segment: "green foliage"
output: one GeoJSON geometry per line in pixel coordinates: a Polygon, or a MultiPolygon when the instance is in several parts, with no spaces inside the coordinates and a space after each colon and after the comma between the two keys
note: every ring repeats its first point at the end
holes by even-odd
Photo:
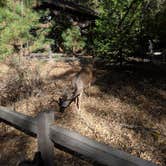
{"type": "Polygon", "coordinates": [[[78,26],[72,26],[72,27],[67,29],[67,30],[62,33],[62,38],[64,41],[63,43],[66,50],[71,51],[75,53],[79,51],[83,50],[86,44],[86,42],[85,44],[86,38],[84,37],[82,37],[80,29],[78,26]]]}
{"type": "Polygon", "coordinates": [[[10,0],[8,0],[5,6],[1,7],[0,8],[0,56],[2,57],[13,54],[13,53],[23,51],[23,48],[24,50],[26,44],[29,43],[29,48],[31,52],[36,50],[40,48],[46,44],[50,44],[53,42],[45,37],[48,35],[50,29],[48,28],[43,28],[41,27],[41,23],[39,23],[39,20],[41,16],[41,14],[35,12],[31,9],[18,2],[14,2],[10,0]]]}
{"type": "Polygon", "coordinates": [[[165,17],[166,13],[166,1],[164,0],[146,0],[143,4],[143,18],[142,22],[143,24],[143,28],[144,34],[150,38],[151,39],[155,40],[159,40],[164,43],[166,43],[166,30],[165,32],[166,21],[165,17]]]}
{"type": "Polygon", "coordinates": [[[12,4],[8,4],[7,8],[4,8],[0,10],[0,20],[1,24],[0,33],[0,54],[4,55],[11,54],[14,50],[14,46],[20,45],[20,43],[24,43],[29,36],[30,38],[30,35],[28,33],[31,28],[36,20],[37,18],[31,11],[27,10],[25,11],[29,14],[25,16],[22,16],[21,9],[21,7],[17,4],[16,3],[15,11],[13,11],[12,7],[14,7],[14,4],[10,3],[12,4]]]}
{"type": "Polygon", "coordinates": [[[132,52],[134,47],[133,46],[134,42],[135,44],[135,39],[140,30],[139,23],[140,25],[141,4],[139,0],[129,0],[125,1],[117,0],[108,0],[100,3],[99,11],[100,13],[100,17],[96,22],[96,26],[94,29],[95,35],[94,42],[95,50],[98,55],[107,56],[110,58],[117,58],[118,54],[123,54],[123,56],[132,52]],[[127,44],[129,43],[133,43],[131,45],[127,44]]]}
{"type": "Polygon", "coordinates": [[[29,52],[37,52],[50,49],[50,45],[56,47],[52,47],[55,52],[63,45],[66,51],[76,53],[82,51],[85,47],[97,55],[108,58],[109,60],[123,58],[134,54],[143,47],[147,47],[147,42],[149,38],[153,41],[159,41],[164,48],[166,41],[166,32],[164,28],[166,25],[165,14],[166,16],[166,0],[124,0],[126,1],[118,0],[107,0],[103,1],[97,0],[75,0],[69,0],[94,9],[99,13],[99,17],[92,26],[83,29],[83,32],[79,26],[73,26],[69,18],[74,18],[69,14],[66,18],[66,14],[61,13],[60,17],[57,17],[48,22],[42,23],[40,18],[50,14],[48,11],[37,12],[31,9],[38,1],[26,0],[20,1],[4,0],[0,0],[0,57],[2,57],[16,53],[26,52],[27,48],[29,52]]]}
{"type": "Polygon", "coordinates": [[[99,15],[99,19],[96,20],[96,25],[93,30],[94,36],[93,42],[94,46],[94,52],[98,55],[111,59],[124,58],[127,56],[134,55],[136,51],[141,49],[147,47],[147,43],[148,39],[155,41],[160,41],[164,47],[166,41],[166,37],[165,28],[166,22],[165,18],[166,8],[166,0],[143,0],[145,1],[137,0],[128,0],[124,1],[118,0],[107,0],[105,1],[100,1],[98,9],[99,15]]]}
{"type": "Polygon", "coordinates": [[[4,7],[7,3],[7,0],[0,0],[0,7],[4,7]]]}

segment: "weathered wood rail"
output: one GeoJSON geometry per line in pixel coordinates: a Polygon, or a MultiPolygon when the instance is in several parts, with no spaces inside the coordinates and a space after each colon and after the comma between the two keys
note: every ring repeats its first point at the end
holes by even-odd
{"type": "Polygon", "coordinates": [[[54,122],[54,112],[50,111],[44,111],[40,113],[37,117],[33,118],[11,110],[5,107],[0,107],[0,122],[4,122],[20,130],[33,137],[37,137],[38,143],[38,150],[40,151],[42,159],[44,163],[44,166],[54,166],[54,151],[53,147],[62,147],[65,151],[73,153],[73,152],[82,155],[91,160],[98,163],[103,165],[114,166],[155,166],[155,164],[145,160],[138,158],[120,150],[116,150],[108,146],[95,141],[81,135],[77,133],[57,126],[53,124],[54,122]]]}
{"type": "Polygon", "coordinates": [[[67,54],[59,53],[32,53],[30,54],[26,56],[25,55],[26,59],[36,59],[40,60],[47,61],[53,60],[58,62],[62,61],[63,62],[76,62],[74,61],[83,62],[92,61],[92,56],[77,56],[79,57],[71,56],[67,56],[67,54]]]}
{"type": "Polygon", "coordinates": [[[58,61],[79,61],[79,58],[75,57],[69,57],[65,55],[67,54],[55,53],[32,53],[29,55],[25,57],[28,59],[35,59],[47,61],[53,60],[58,61]]]}

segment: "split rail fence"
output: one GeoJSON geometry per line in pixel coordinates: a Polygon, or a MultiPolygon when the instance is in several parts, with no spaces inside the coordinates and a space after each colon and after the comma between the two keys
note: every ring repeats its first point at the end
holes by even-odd
{"type": "Polygon", "coordinates": [[[116,150],[111,147],[93,140],[81,135],[77,133],[57,126],[53,124],[55,120],[55,112],[51,111],[43,111],[36,116],[35,118],[28,116],[22,114],[11,110],[5,107],[0,106],[0,122],[3,122],[18,129],[22,131],[30,136],[37,138],[38,146],[38,150],[41,154],[42,160],[44,166],[51,166],[55,165],[54,160],[56,161],[56,156],[54,156],[54,148],[62,148],[63,150],[72,154],[76,154],[78,157],[90,159],[92,162],[97,163],[102,165],[113,166],[154,166],[156,165],[150,162],[131,155],[125,152],[118,150],[116,150]]]}

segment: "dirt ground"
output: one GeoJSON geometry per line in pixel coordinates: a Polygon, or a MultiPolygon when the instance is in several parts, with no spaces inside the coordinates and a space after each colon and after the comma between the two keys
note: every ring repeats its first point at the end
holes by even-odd
{"type": "MultiPolygon", "coordinates": [[[[79,63],[46,62],[32,61],[28,62],[24,61],[21,66],[15,66],[10,63],[0,63],[0,104],[6,106],[24,114],[32,116],[36,116],[36,114],[44,109],[52,109],[59,115],[54,124],[77,132],[83,135],[134,155],[143,159],[151,161],[160,166],[165,166],[166,158],[166,88],[165,71],[158,68],[146,66],[126,66],[121,69],[115,66],[110,67],[106,69],[97,66],[94,73],[96,81],[86,92],[83,96],[80,112],[76,111],[74,103],[62,113],[59,112],[57,101],[61,94],[70,89],[70,83],[74,75],[80,68],[79,63]],[[18,72],[23,71],[24,75],[18,74],[18,72]]],[[[21,161],[25,159],[32,159],[37,149],[37,145],[36,140],[13,128],[1,123],[0,126],[0,166],[16,166],[21,161]]],[[[87,166],[93,164],[56,149],[55,150],[55,159],[58,166],[87,166]]]]}

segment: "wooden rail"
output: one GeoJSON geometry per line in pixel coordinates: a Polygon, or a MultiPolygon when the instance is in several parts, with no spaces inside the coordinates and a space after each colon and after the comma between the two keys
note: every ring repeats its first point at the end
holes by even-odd
{"type": "Polygon", "coordinates": [[[38,149],[41,153],[41,156],[45,166],[54,166],[54,155],[53,157],[54,152],[53,147],[63,147],[65,151],[73,152],[84,156],[88,158],[93,161],[103,165],[114,166],[154,166],[156,165],[150,162],[133,156],[120,150],[116,150],[106,145],[97,142],[81,135],[75,132],[53,125],[54,119],[54,112],[50,111],[43,111],[35,118],[30,117],[8,109],[4,107],[0,107],[0,121],[4,122],[26,133],[31,136],[36,137],[37,135],[38,145],[38,149]]]}
{"type": "Polygon", "coordinates": [[[66,62],[71,61],[79,61],[79,58],[73,57],[69,57],[65,55],[67,54],[55,53],[32,53],[29,55],[25,57],[28,59],[37,59],[47,61],[53,60],[58,61],[62,61],[66,62]]]}
{"type": "Polygon", "coordinates": [[[32,53],[30,54],[26,56],[24,56],[28,59],[36,59],[40,60],[47,61],[53,60],[59,62],[57,61],[68,62],[73,62],[78,61],[79,63],[79,61],[83,62],[92,61],[93,57],[92,59],[92,56],[77,56],[79,57],[72,56],[74,57],[70,56],[67,56],[67,54],[59,53],[32,53]]]}
{"type": "Polygon", "coordinates": [[[22,114],[8,109],[9,108],[3,107],[0,106],[0,121],[2,121],[22,131],[31,136],[36,136],[37,132],[37,129],[36,122],[35,118],[34,118],[27,116],[26,116],[22,114]]]}

